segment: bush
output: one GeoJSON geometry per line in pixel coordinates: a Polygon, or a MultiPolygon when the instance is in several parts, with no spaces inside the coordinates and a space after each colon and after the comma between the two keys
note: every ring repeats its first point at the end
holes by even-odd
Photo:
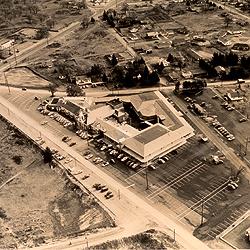
{"type": "Polygon", "coordinates": [[[22,162],[23,161],[22,156],[18,155],[16,155],[12,157],[13,160],[16,164],[20,165],[22,162]]]}

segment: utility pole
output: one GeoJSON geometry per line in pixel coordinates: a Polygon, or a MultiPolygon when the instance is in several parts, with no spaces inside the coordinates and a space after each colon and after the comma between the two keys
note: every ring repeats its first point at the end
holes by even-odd
{"type": "Polygon", "coordinates": [[[204,198],[202,199],[201,208],[201,225],[203,225],[204,215],[204,198]]]}
{"type": "Polygon", "coordinates": [[[148,167],[147,165],[145,173],[146,183],[146,190],[150,189],[149,188],[148,177],[148,167]]]}
{"type": "Polygon", "coordinates": [[[5,81],[6,86],[7,85],[9,93],[10,95],[10,89],[7,77],[6,76],[5,72],[3,72],[5,81]]]}
{"type": "Polygon", "coordinates": [[[15,61],[15,65],[17,65],[17,63],[16,52],[15,47],[13,42],[13,49],[15,61]]]}
{"type": "Polygon", "coordinates": [[[121,197],[120,193],[120,189],[118,189],[118,197],[119,201],[121,197]]]}
{"type": "Polygon", "coordinates": [[[245,155],[247,155],[247,151],[248,143],[249,142],[248,139],[250,138],[246,137],[246,141],[245,150],[245,155]]]}

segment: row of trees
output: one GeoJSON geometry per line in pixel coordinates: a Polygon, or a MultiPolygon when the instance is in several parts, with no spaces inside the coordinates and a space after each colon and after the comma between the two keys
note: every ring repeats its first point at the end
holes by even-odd
{"type": "Polygon", "coordinates": [[[207,72],[209,78],[215,77],[219,76],[221,79],[226,80],[234,80],[240,78],[247,78],[250,74],[250,56],[242,56],[241,58],[236,54],[235,54],[231,52],[229,53],[224,54],[218,53],[214,53],[213,58],[210,60],[206,60],[200,59],[199,62],[199,67],[203,69],[207,72]],[[218,72],[216,69],[217,66],[222,66],[226,68],[227,70],[222,72],[218,72]]]}

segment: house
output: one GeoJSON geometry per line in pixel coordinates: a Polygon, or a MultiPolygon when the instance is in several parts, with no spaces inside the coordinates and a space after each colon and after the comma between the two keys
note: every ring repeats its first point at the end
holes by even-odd
{"type": "Polygon", "coordinates": [[[158,37],[159,33],[157,32],[150,32],[146,33],[146,34],[145,38],[150,39],[158,39],[158,37]]]}
{"type": "Polygon", "coordinates": [[[183,78],[188,79],[193,78],[193,75],[191,71],[182,71],[181,75],[182,75],[183,78]]]}
{"type": "Polygon", "coordinates": [[[198,69],[191,70],[191,72],[194,78],[203,78],[207,76],[207,71],[206,71],[202,69],[198,68],[198,69]]]}
{"type": "Polygon", "coordinates": [[[242,95],[241,97],[240,94],[239,89],[238,91],[232,92],[227,93],[226,95],[228,99],[232,102],[244,100],[243,99],[242,95]]]}
{"type": "Polygon", "coordinates": [[[217,74],[220,75],[224,74],[226,71],[227,70],[223,67],[221,66],[217,66],[214,68],[217,74]]]}
{"type": "Polygon", "coordinates": [[[91,85],[92,83],[91,78],[87,78],[86,76],[76,76],[76,84],[80,86],[82,86],[91,85]]]}
{"type": "Polygon", "coordinates": [[[13,40],[15,39],[13,39],[6,41],[2,41],[0,44],[0,50],[7,50],[11,48],[11,46],[13,46],[15,41],[13,40]]]}

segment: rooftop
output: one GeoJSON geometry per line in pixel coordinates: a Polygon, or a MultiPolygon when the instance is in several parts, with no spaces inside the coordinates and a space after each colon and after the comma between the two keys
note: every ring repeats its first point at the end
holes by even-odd
{"type": "Polygon", "coordinates": [[[147,144],[152,141],[162,136],[168,132],[168,130],[167,129],[163,127],[158,124],[155,124],[157,125],[148,128],[144,130],[139,134],[134,137],[134,139],[143,144],[147,144]]]}

